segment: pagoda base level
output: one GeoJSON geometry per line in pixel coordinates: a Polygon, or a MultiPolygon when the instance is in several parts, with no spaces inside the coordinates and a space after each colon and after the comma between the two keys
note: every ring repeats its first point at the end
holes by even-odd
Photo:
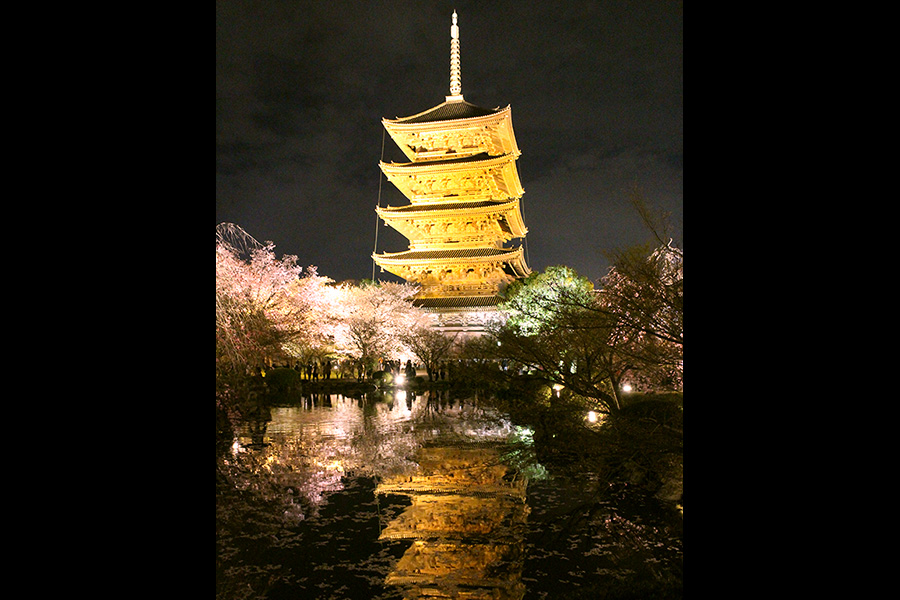
{"type": "Polygon", "coordinates": [[[484,324],[478,323],[469,323],[462,325],[448,325],[439,323],[433,326],[434,329],[448,336],[457,336],[458,341],[462,342],[469,338],[481,337],[487,333],[487,328],[484,324]]]}
{"type": "Polygon", "coordinates": [[[432,328],[447,335],[458,335],[460,340],[470,337],[479,337],[487,332],[488,326],[505,318],[505,313],[497,308],[497,304],[502,300],[497,296],[483,296],[479,297],[462,297],[422,298],[414,300],[414,305],[421,307],[433,316],[432,328]]]}

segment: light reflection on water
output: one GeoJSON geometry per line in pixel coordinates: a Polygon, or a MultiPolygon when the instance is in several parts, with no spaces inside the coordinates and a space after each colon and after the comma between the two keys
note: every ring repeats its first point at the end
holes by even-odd
{"type": "Polygon", "coordinates": [[[345,397],[337,394],[312,396],[303,405],[273,407],[263,418],[246,424],[238,433],[233,448],[237,453],[250,448],[270,448],[270,454],[276,454],[279,447],[287,447],[305,456],[332,463],[340,463],[342,469],[360,475],[377,477],[416,467],[411,460],[417,447],[429,443],[499,442],[508,439],[517,430],[508,419],[470,399],[451,399],[448,394],[412,395],[401,390],[378,401],[345,397]]]}
{"type": "Polygon", "coordinates": [[[580,481],[550,479],[534,458],[532,433],[475,400],[452,398],[446,392],[417,396],[401,392],[373,399],[326,395],[309,396],[295,406],[274,406],[239,428],[230,452],[221,459],[230,487],[266,506],[273,521],[251,523],[260,534],[223,536],[222,578],[234,577],[237,587],[265,572],[268,578],[249,587],[269,587],[268,597],[367,598],[387,599],[428,597],[553,598],[565,586],[581,586],[600,577],[620,578],[632,574],[650,557],[645,546],[663,543],[644,534],[652,524],[626,519],[608,501],[596,501],[604,488],[592,474],[580,481]],[[248,547],[259,553],[251,561],[248,547]]]}
{"type": "MultiPolygon", "coordinates": [[[[415,598],[440,592],[454,597],[462,585],[469,597],[522,598],[525,589],[521,582],[527,480],[501,461],[504,456],[530,438],[504,416],[472,399],[451,398],[446,392],[414,396],[401,391],[376,400],[331,394],[308,397],[300,405],[272,407],[244,425],[237,434],[228,460],[234,467],[232,477],[237,487],[264,495],[270,505],[280,505],[282,522],[290,529],[322,524],[330,504],[364,478],[379,483],[373,491],[378,513],[378,535],[373,541],[393,549],[395,559],[384,562],[377,578],[385,597],[415,598]],[[382,513],[381,504],[394,508],[382,513]]],[[[322,527],[323,540],[340,534],[337,526],[327,533],[322,527]]],[[[349,562],[339,553],[330,558],[331,563],[349,562]]]]}
{"type": "Polygon", "coordinates": [[[408,540],[413,542],[388,575],[385,582],[401,587],[406,598],[433,597],[480,597],[496,599],[521,599],[525,592],[522,578],[525,526],[529,509],[525,501],[527,481],[503,462],[497,445],[476,447],[428,446],[419,449],[416,458],[419,466],[414,473],[387,477],[376,487],[376,494],[401,494],[410,497],[411,505],[389,522],[378,538],[386,540],[408,540]]]}
{"type": "Polygon", "coordinates": [[[316,513],[328,494],[342,489],[344,476],[380,478],[414,471],[417,467],[415,454],[425,444],[464,444],[515,441],[518,429],[506,418],[491,409],[480,407],[477,400],[451,398],[447,392],[416,395],[400,390],[379,399],[352,398],[337,394],[310,396],[301,405],[272,407],[257,419],[247,422],[237,433],[232,449],[233,459],[246,465],[249,472],[268,477],[274,485],[285,490],[285,519],[300,520],[316,513]]]}
{"type": "MultiPolygon", "coordinates": [[[[399,390],[378,401],[345,397],[338,394],[324,394],[311,396],[303,405],[274,407],[265,432],[272,441],[279,441],[299,434],[350,440],[359,435],[384,434],[414,434],[424,442],[435,436],[463,436],[481,441],[505,439],[512,430],[512,423],[494,411],[480,407],[476,400],[451,398],[448,392],[418,395],[399,390]]],[[[243,444],[259,441],[250,430],[239,432],[239,442],[243,444]]]]}

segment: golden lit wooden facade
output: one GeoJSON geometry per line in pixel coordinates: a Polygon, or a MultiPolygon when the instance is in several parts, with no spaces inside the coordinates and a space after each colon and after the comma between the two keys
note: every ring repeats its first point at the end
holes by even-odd
{"type": "Polygon", "coordinates": [[[379,218],[409,240],[409,248],[401,252],[373,254],[373,259],[383,269],[421,286],[415,303],[436,313],[438,327],[448,331],[478,331],[495,310],[500,291],[511,282],[530,273],[521,244],[515,246],[515,240],[524,241],[527,230],[522,217],[520,203],[524,191],[518,176],[516,161],[520,154],[513,131],[510,107],[487,109],[466,102],[461,92],[459,61],[459,32],[454,11],[451,32],[451,93],[441,104],[409,117],[382,120],[386,131],[410,160],[405,163],[381,162],[380,166],[387,179],[411,202],[404,206],[375,207],[379,218]]]}

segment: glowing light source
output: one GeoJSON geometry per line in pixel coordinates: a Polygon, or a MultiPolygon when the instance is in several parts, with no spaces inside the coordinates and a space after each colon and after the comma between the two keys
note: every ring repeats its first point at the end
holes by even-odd
{"type": "Polygon", "coordinates": [[[591,425],[598,427],[603,426],[607,421],[608,416],[606,412],[592,411],[588,411],[584,419],[591,425]]]}
{"type": "Polygon", "coordinates": [[[403,374],[399,374],[395,377],[395,381],[394,379],[396,385],[403,385],[405,382],[405,377],[403,374]]]}
{"type": "Polygon", "coordinates": [[[627,393],[632,391],[632,387],[631,385],[626,383],[622,387],[622,391],[627,393]]]}
{"type": "Polygon", "coordinates": [[[247,451],[242,446],[238,439],[234,439],[231,449],[232,454],[236,457],[239,453],[247,451]]]}

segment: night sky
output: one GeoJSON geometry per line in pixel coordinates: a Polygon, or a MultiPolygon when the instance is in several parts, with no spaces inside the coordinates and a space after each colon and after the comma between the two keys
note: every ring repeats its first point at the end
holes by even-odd
{"type": "MultiPolygon", "coordinates": [[[[560,2],[441,0],[375,2],[353,1],[268,1],[216,0],[216,223],[234,222],[259,241],[273,241],[276,254],[297,254],[299,265],[317,265],[319,274],[338,280],[371,278],[379,186],[381,206],[409,203],[381,174],[379,160],[408,161],[381,126],[381,119],[408,116],[440,104],[449,93],[450,16],[456,9],[460,31],[462,91],[467,102],[490,108],[511,106],[513,127],[522,155],[516,163],[525,194],[522,199],[528,264],[535,271],[561,263],[596,281],[610,266],[604,252],[651,240],[627,199],[635,188],[654,209],[671,213],[674,240],[683,249],[683,35],[683,13],[681,0],[564,0],[560,2]]],[[[407,250],[407,239],[380,223],[377,252],[407,250]]],[[[376,278],[399,282],[397,277],[376,268],[376,278]]]]}

